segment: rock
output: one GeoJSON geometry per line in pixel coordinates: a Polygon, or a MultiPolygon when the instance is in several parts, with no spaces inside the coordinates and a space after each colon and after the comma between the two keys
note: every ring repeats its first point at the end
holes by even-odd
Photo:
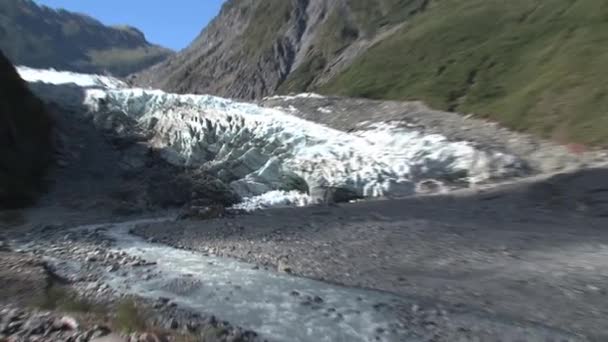
{"type": "Polygon", "coordinates": [[[171,318],[167,321],[166,325],[167,329],[175,330],[179,328],[179,323],[176,318],[171,318]]]}
{"type": "Polygon", "coordinates": [[[424,180],[417,183],[416,184],[415,192],[418,194],[433,194],[440,193],[445,191],[445,187],[443,183],[437,180],[433,179],[426,179],[428,180],[424,180]]]}
{"type": "Polygon", "coordinates": [[[108,328],[109,327],[96,325],[93,328],[89,333],[89,339],[93,339],[102,337],[108,335],[112,331],[108,328]]]}
{"type": "Polygon", "coordinates": [[[197,220],[205,220],[219,218],[223,217],[225,214],[225,208],[220,205],[215,205],[211,206],[207,206],[203,207],[194,206],[190,207],[183,212],[178,216],[178,220],[194,219],[197,220]]]}
{"type": "Polygon", "coordinates": [[[92,339],[90,342],[127,342],[129,341],[125,338],[117,334],[111,334],[106,336],[92,339]]]}
{"type": "Polygon", "coordinates": [[[339,187],[328,185],[322,184],[310,186],[310,195],[315,202],[325,204],[340,203],[344,203],[348,202],[362,198],[363,197],[353,190],[343,187],[339,187]]]}
{"type": "Polygon", "coordinates": [[[212,316],[207,317],[204,321],[205,324],[211,326],[217,326],[218,322],[216,317],[214,315],[210,315],[212,316]]]}
{"type": "Polygon", "coordinates": [[[79,326],[77,320],[72,317],[68,316],[64,316],[53,323],[53,327],[57,330],[77,330],[79,326]]]}
{"type": "Polygon", "coordinates": [[[195,332],[200,328],[200,324],[197,322],[191,321],[187,323],[186,324],[186,328],[190,333],[195,332]]]}
{"type": "Polygon", "coordinates": [[[94,262],[98,261],[97,257],[95,256],[88,256],[86,260],[88,262],[94,262]]]}
{"type": "Polygon", "coordinates": [[[44,333],[46,329],[47,321],[47,317],[43,317],[34,315],[35,316],[30,317],[23,326],[22,329],[26,331],[27,331],[28,334],[33,335],[39,335],[44,333]]]}
{"type": "Polygon", "coordinates": [[[150,333],[142,333],[144,334],[140,335],[138,341],[141,342],[162,342],[165,340],[163,339],[162,339],[158,336],[154,334],[150,333]]]}
{"type": "Polygon", "coordinates": [[[144,262],[140,260],[135,260],[128,263],[128,266],[133,267],[137,267],[144,266],[144,262]]]}
{"type": "Polygon", "coordinates": [[[292,271],[291,267],[287,264],[286,260],[282,259],[280,260],[279,260],[277,265],[277,269],[279,272],[288,273],[292,273],[292,271]]]}
{"type": "Polygon", "coordinates": [[[168,298],[163,297],[159,297],[157,300],[158,303],[162,305],[167,305],[169,303],[170,299],[168,298]]]}

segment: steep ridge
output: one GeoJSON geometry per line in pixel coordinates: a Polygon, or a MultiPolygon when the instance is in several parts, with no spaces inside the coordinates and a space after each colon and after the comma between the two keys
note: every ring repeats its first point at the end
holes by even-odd
{"type": "Polygon", "coordinates": [[[423,0],[339,0],[335,1],[313,0],[271,0],[265,1],[243,0],[231,0],[226,2],[218,16],[188,48],[162,63],[133,77],[133,82],[138,85],[164,89],[169,92],[207,94],[244,99],[260,98],[278,91],[298,91],[312,87],[340,70],[369,46],[373,41],[401,24],[403,20],[418,12],[428,2],[423,0]]]}
{"type": "Polygon", "coordinates": [[[173,53],[165,48],[149,43],[142,32],[133,27],[125,26],[109,27],[90,17],[62,10],[56,10],[37,4],[30,0],[2,0],[0,4],[0,47],[13,63],[40,68],[54,68],[84,72],[104,73],[108,72],[120,77],[143,69],[161,61],[173,53]]]}
{"type": "Polygon", "coordinates": [[[17,207],[31,201],[42,185],[43,176],[52,156],[51,132],[52,124],[50,116],[42,102],[31,93],[26,85],[8,59],[0,51],[0,207],[17,207]]]}
{"type": "Polygon", "coordinates": [[[185,52],[133,78],[136,84],[181,93],[207,93],[221,96],[248,99],[274,94],[305,92],[389,100],[420,100],[439,110],[476,114],[520,131],[524,131],[563,143],[579,143],[602,146],[608,144],[605,110],[607,104],[604,64],[608,61],[608,49],[601,42],[606,39],[606,3],[599,0],[500,1],[468,0],[345,0],[327,1],[315,0],[261,1],[233,0],[227,2],[219,16],[185,52]]]}

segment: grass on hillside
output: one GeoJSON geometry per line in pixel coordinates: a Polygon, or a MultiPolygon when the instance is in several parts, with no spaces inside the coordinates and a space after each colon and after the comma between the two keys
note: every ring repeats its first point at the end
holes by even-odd
{"type": "Polygon", "coordinates": [[[82,313],[101,314],[104,310],[100,306],[79,297],[65,288],[57,285],[53,285],[48,289],[43,297],[39,298],[34,298],[32,304],[33,307],[45,310],[58,310],[71,313],[82,313]]]}
{"type": "Polygon", "coordinates": [[[449,0],[435,1],[431,0],[425,10],[413,17],[407,26],[370,49],[343,73],[318,90],[325,93],[381,99],[422,100],[439,109],[469,112],[500,122],[518,130],[527,131],[565,142],[608,145],[608,68],[608,2],[600,0],[449,0]]]}
{"type": "Polygon", "coordinates": [[[303,63],[289,75],[287,79],[280,86],[278,93],[287,93],[301,91],[308,89],[318,75],[324,72],[328,62],[332,60],[347,47],[358,39],[363,37],[367,38],[372,37],[381,29],[401,22],[421,8],[427,0],[349,0],[346,7],[337,6],[328,15],[323,23],[317,38],[303,63]]]}
{"type": "Polygon", "coordinates": [[[102,50],[89,50],[88,55],[92,65],[98,68],[107,70],[117,75],[126,75],[141,70],[146,67],[162,61],[171,51],[158,47],[145,47],[127,48],[114,48],[102,50]]]}

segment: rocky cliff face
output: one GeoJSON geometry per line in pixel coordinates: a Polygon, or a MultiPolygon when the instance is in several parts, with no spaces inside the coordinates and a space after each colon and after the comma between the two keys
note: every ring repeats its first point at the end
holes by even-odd
{"type": "Polygon", "coordinates": [[[249,99],[258,98],[277,92],[300,91],[322,82],[344,68],[363,51],[377,40],[401,25],[410,16],[423,8],[427,2],[423,0],[338,0],[334,1],[316,0],[231,0],[226,2],[220,14],[187,49],[148,70],[133,76],[132,81],[137,85],[154,87],[178,93],[206,93],[235,98],[249,99]]]}
{"type": "Polygon", "coordinates": [[[42,102],[30,92],[26,84],[20,77],[8,59],[0,51],[0,207],[9,206],[19,206],[32,199],[35,194],[40,187],[44,173],[52,155],[51,138],[51,119],[42,102]]]}
{"type": "Polygon", "coordinates": [[[149,43],[140,30],[127,26],[107,27],[98,21],[87,16],[62,10],[54,10],[44,6],[40,6],[29,0],[2,0],[0,4],[0,48],[14,63],[39,68],[54,68],[84,72],[102,73],[107,72],[121,76],[141,70],[161,61],[171,54],[170,50],[149,43]]]}

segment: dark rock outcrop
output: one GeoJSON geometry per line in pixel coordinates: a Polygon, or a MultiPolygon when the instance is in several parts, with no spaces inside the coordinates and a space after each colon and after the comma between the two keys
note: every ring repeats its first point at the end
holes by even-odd
{"type": "Polygon", "coordinates": [[[13,207],[22,205],[32,200],[37,192],[41,189],[45,172],[53,154],[51,133],[52,127],[52,120],[42,101],[32,94],[9,60],[0,51],[0,207],[13,207]]]}

